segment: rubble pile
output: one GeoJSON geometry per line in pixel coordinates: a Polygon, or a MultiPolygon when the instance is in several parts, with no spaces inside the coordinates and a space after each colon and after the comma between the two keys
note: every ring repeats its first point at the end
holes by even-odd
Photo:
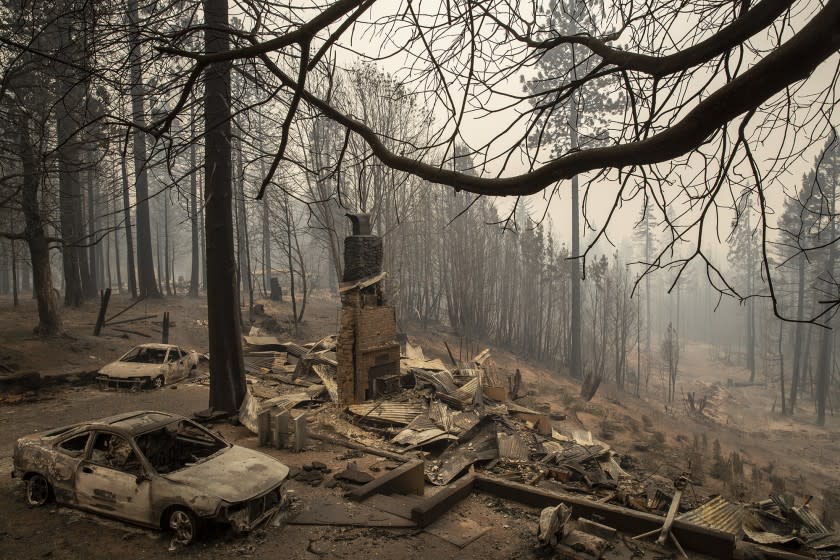
{"type": "Polygon", "coordinates": [[[645,486],[621,467],[622,458],[605,443],[583,430],[558,431],[551,422],[565,417],[528,397],[520,397],[509,389],[522,390],[518,374],[500,374],[485,350],[467,363],[454,362],[451,371],[438,359],[426,359],[421,348],[405,343],[402,349],[400,385],[394,392],[376,400],[345,406],[336,405],[336,383],[335,336],[302,347],[267,337],[245,337],[248,355],[259,355],[267,367],[248,370],[249,391],[240,413],[240,422],[256,433],[259,413],[282,410],[309,410],[310,423],[325,425],[354,441],[411,458],[421,454],[426,461],[426,480],[434,485],[448,485],[471,468],[483,470],[506,480],[531,484],[546,481],[561,490],[590,494],[596,498],[646,510],[666,509],[669,501],[668,482],[653,477],[645,486]],[[272,352],[295,363],[281,363],[265,356],[272,352]],[[662,499],[648,500],[647,492],[662,499]],[[628,502],[628,495],[638,498],[628,502]]]}
{"type": "MultiPolygon", "coordinates": [[[[402,342],[399,382],[389,393],[370,401],[346,405],[337,404],[336,336],[310,344],[281,343],[270,337],[246,337],[247,355],[255,357],[248,369],[249,392],[240,412],[240,422],[257,434],[260,414],[284,412],[307,417],[316,438],[317,428],[345,438],[349,443],[391,458],[423,459],[426,482],[438,486],[451,485],[472,470],[506,481],[580,497],[601,504],[612,504],[647,513],[664,515],[672,508],[677,520],[720,531],[759,545],[792,545],[812,551],[816,557],[829,557],[840,552],[840,538],[826,529],[805,505],[795,507],[778,496],[757,504],[738,504],[705,494],[693,484],[690,492],[675,491],[675,482],[654,473],[642,472],[630,457],[624,457],[586,430],[556,428],[553,423],[566,417],[523,392],[521,376],[498,371],[486,350],[465,363],[452,359],[451,369],[438,359],[426,359],[421,348],[402,342]]],[[[541,542],[590,554],[605,545],[602,537],[594,539],[568,520],[564,510],[547,511],[540,527],[541,542]]],[[[313,463],[291,477],[316,486],[327,480],[329,487],[362,484],[371,477],[348,463],[347,468],[328,477],[329,471],[313,463]]]]}

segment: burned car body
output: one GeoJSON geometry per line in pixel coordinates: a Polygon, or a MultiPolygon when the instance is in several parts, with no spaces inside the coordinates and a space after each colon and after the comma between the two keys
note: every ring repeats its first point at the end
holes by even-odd
{"type": "Polygon", "coordinates": [[[117,360],[102,367],[97,378],[101,388],[126,388],[132,390],[138,390],[143,386],[159,388],[166,384],[188,377],[191,371],[197,368],[199,357],[195,351],[188,351],[171,344],[141,344],[133,348],[117,360]]]}
{"type": "Polygon", "coordinates": [[[103,514],[146,526],[174,530],[179,541],[188,542],[193,540],[203,519],[230,523],[237,532],[247,532],[278,510],[281,502],[281,486],[289,472],[288,467],[267,455],[229,443],[205,428],[181,416],[156,411],[137,411],[21,437],[15,444],[13,476],[26,481],[26,499],[32,505],[42,505],[54,497],[57,502],[103,514]]]}

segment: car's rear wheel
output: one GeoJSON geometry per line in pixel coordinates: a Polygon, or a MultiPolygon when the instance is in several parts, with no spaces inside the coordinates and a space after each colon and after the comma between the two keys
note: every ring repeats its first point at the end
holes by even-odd
{"type": "Polygon", "coordinates": [[[173,533],[175,540],[181,544],[186,545],[191,544],[195,539],[198,533],[198,521],[195,515],[187,509],[183,508],[175,508],[170,511],[167,518],[166,525],[173,533]]]}
{"type": "Polygon", "coordinates": [[[52,490],[50,485],[46,478],[37,473],[30,476],[26,481],[26,499],[28,504],[32,506],[42,506],[50,501],[52,490]]]}
{"type": "Polygon", "coordinates": [[[153,379],[151,384],[154,389],[158,389],[163,387],[165,384],[165,380],[162,374],[153,379]]]}

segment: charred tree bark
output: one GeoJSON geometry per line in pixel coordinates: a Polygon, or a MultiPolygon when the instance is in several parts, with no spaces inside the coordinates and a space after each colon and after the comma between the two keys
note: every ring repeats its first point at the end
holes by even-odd
{"type": "MultiPolygon", "coordinates": [[[[82,304],[84,297],[80,256],[81,252],[77,245],[82,238],[81,209],[81,188],[80,179],[81,167],[80,143],[77,135],[81,127],[76,117],[82,100],[82,88],[77,75],[78,71],[68,65],[57,68],[58,101],[55,108],[58,161],[60,224],[63,243],[62,256],[65,290],[64,302],[66,306],[78,307],[82,304]]],[[[59,18],[58,27],[59,42],[62,50],[68,53],[68,57],[73,59],[76,49],[73,45],[70,29],[74,26],[68,13],[59,18]]]]}
{"type": "Polygon", "coordinates": [[[112,224],[114,240],[113,239],[114,247],[114,261],[117,280],[117,285],[119,293],[123,294],[123,284],[122,280],[120,247],[119,230],[117,223],[117,203],[116,198],[112,198],[113,208],[111,213],[112,219],[112,224]]]}
{"type": "Polygon", "coordinates": [[[136,207],[137,257],[137,270],[139,274],[139,295],[143,297],[160,297],[161,294],[156,282],[152,249],[151,230],[148,197],[149,199],[145,132],[143,130],[145,123],[144,88],[141,65],[141,48],[139,26],[139,17],[137,0],[126,0],[126,7],[129,24],[129,55],[132,105],[133,143],[136,207]]]}
{"type": "Polygon", "coordinates": [[[237,228],[237,246],[239,266],[239,271],[243,289],[249,294],[249,313],[253,306],[253,283],[251,275],[251,271],[248,228],[247,225],[247,215],[245,205],[245,173],[241,141],[237,143],[236,155],[237,153],[237,191],[236,196],[237,228]]]}
{"type": "Polygon", "coordinates": [[[806,258],[804,253],[799,255],[798,274],[797,317],[798,322],[795,327],[793,364],[791,381],[789,405],[788,409],[791,414],[795,414],[797,395],[799,388],[802,359],[802,349],[803,327],[805,300],[805,272],[806,258]]]}
{"type": "MultiPolygon", "coordinates": [[[[269,200],[267,196],[262,199],[262,262],[263,272],[262,276],[263,282],[263,290],[267,298],[271,288],[271,278],[272,274],[271,263],[270,215],[269,200]]],[[[265,163],[263,158],[260,158],[260,177],[266,177],[265,163]]],[[[261,154],[263,149],[262,134],[260,134],[258,140],[258,148],[261,154]]],[[[259,122],[259,128],[262,133],[262,119],[259,122]]],[[[309,180],[307,175],[307,182],[309,180]]]]}
{"type": "Polygon", "coordinates": [[[132,227],[130,197],[127,167],[125,158],[121,158],[121,163],[123,208],[125,229],[126,247],[126,268],[128,288],[132,298],[136,299],[138,295],[136,280],[136,275],[134,253],[133,233],[132,227]]]}
{"type": "Polygon", "coordinates": [[[85,287],[85,298],[91,299],[97,296],[99,289],[99,262],[97,258],[97,251],[99,247],[99,243],[97,243],[98,231],[98,222],[96,214],[96,199],[94,174],[95,172],[94,157],[90,157],[87,166],[86,174],[87,184],[87,218],[88,232],[87,236],[88,252],[88,264],[89,268],[88,281],[85,287]]]}
{"type": "Polygon", "coordinates": [[[164,225],[164,255],[165,285],[166,295],[172,295],[172,272],[170,265],[170,239],[168,214],[169,204],[168,196],[165,193],[161,201],[163,205],[164,225]]]}
{"type": "MultiPolygon", "coordinates": [[[[205,193],[207,198],[205,208],[208,322],[211,379],[209,405],[211,409],[232,412],[238,411],[246,391],[241,340],[241,330],[233,237],[232,202],[230,99],[230,62],[221,62],[209,66],[205,72],[205,193]]],[[[222,53],[229,51],[228,9],[227,0],[203,0],[206,24],[205,39],[207,54],[222,53]]]]}
{"type": "MultiPolygon", "coordinates": [[[[573,378],[583,379],[582,363],[581,334],[582,322],[581,303],[581,270],[579,257],[580,249],[580,236],[579,215],[580,211],[578,178],[576,174],[571,180],[572,194],[571,206],[572,210],[571,271],[571,340],[570,373],[573,378]]],[[[576,148],[577,142],[577,109],[575,101],[571,101],[571,145],[576,148]]]]}
{"type": "Polygon", "coordinates": [[[284,192],[284,204],[286,235],[286,244],[287,260],[289,269],[290,283],[290,297],[292,305],[292,314],[295,327],[297,329],[298,321],[295,284],[291,234],[292,225],[291,222],[291,213],[289,207],[289,196],[284,192]]]}
{"type": "Polygon", "coordinates": [[[191,137],[193,141],[190,147],[190,164],[192,171],[190,175],[190,212],[191,234],[191,268],[189,296],[194,297],[198,297],[199,279],[199,237],[198,208],[197,199],[198,195],[197,186],[197,164],[195,122],[195,114],[193,113],[191,121],[191,137]]]}
{"type": "MultiPolygon", "coordinates": [[[[834,332],[830,327],[831,320],[829,319],[822,333],[819,360],[817,371],[816,388],[815,394],[817,414],[817,425],[825,426],[826,403],[828,395],[831,376],[833,369],[833,336],[834,332]]],[[[832,182],[831,201],[831,211],[828,217],[830,223],[828,240],[836,240],[836,213],[837,185],[832,182]]],[[[836,243],[831,243],[826,265],[826,278],[833,278],[836,260],[836,243]]]]}
{"type": "Polygon", "coordinates": [[[25,220],[25,235],[29,249],[33,275],[34,291],[37,303],[39,322],[34,332],[42,336],[52,336],[62,333],[62,326],[52,285],[48,240],[45,234],[38,197],[39,186],[41,182],[33,146],[29,134],[29,118],[21,114],[18,120],[21,137],[21,154],[23,173],[23,184],[21,200],[21,207],[25,220]]]}
{"type": "Polygon", "coordinates": [[[779,332],[778,350],[780,366],[779,364],[780,374],[780,385],[781,399],[782,415],[787,415],[787,410],[785,398],[786,395],[785,390],[785,377],[784,366],[783,343],[783,329],[784,323],[780,321],[779,332]]]}
{"type": "Polygon", "coordinates": [[[199,225],[200,247],[201,267],[200,265],[201,275],[201,285],[206,291],[207,283],[207,271],[206,248],[205,222],[204,217],[205,213],[204,208],[206,204],[206,192],[204,184],[204,174],[200,173],[198,182],[201,188],[201,197],[202,207],[198,213],[199,225]]]}

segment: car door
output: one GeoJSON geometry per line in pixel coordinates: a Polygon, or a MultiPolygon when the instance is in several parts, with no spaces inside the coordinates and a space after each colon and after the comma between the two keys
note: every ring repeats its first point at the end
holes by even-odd
{"type": "Polygon", "coordinates": [[[167,359],[169,368],[168,371],[169,376],[167,380],[168,383],[180,380],[184,377],[183,368],[183,362],[180,351],[177,347],[170,347],[167,359]]]}
{"type": "Polygon", "coordinates": [[[138,452],[129,439],[119,434],[101,431],[95,433],[86,458],[80,462],[76,476],[75,488],[78,506],[124,519],[147,524],[153,523],[151,503],[151,483],[138,452]]]}
{"type": "Polygon", "coordinates": [[[190,369],[188,361],[188,355],[184,351],[179,348],[173,349],[177,354],[179,358],[178,361],[178,371],[179,379],[183,379],[187,377],[189,373],[190,369]]]}
{"type": "Polygon", "coordinates": [[[75,486],[75,480],[79,465],[84,458],[91,432],[87,430],[80,433],[72,434],[64,437],[55,444],[54,448],[56,452],[53,455],[53,464],[49,474],[50,481],[57,501],[61,503],[76,503],[75,486]]]}

